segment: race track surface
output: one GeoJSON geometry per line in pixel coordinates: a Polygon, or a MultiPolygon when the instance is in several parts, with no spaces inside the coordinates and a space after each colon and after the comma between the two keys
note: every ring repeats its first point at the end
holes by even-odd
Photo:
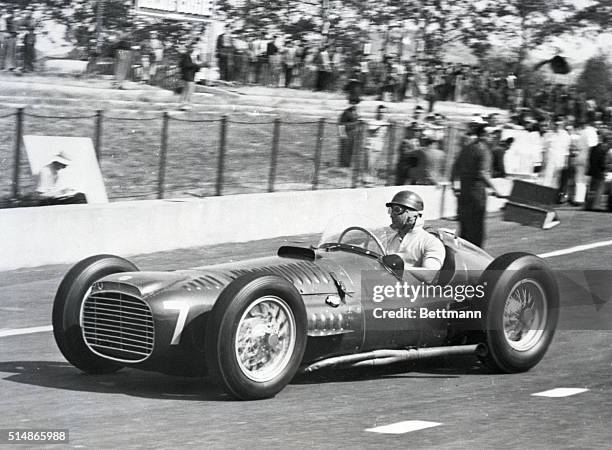
{"type": "MultiPolygon", "coordinates": [[[[591,284],[570,281],[562,285],[560,327],[544,360],[528,373],[508,375],[491,374],[474,358],[445,358],[360,372],[341,370],[299,376],[273,400],[237,402],[209,386],[206,379],[174,377],[128,369],[109,376],[86,376],[63,360],[49,329],[53,295],[68,266],[51,266],[0,273],[0,383],[1,401],[0,430],[35,428],[70,429],[70,448],[179,448],[183,447],[280,448],[513,448],[608,448],[612,439],[612,280],[591,284]],[[573,395],[554,397],[532,395],[559,388],[577,388],[573,395]]],[[[566,209],[561,211],[561,225],[548,231],[502,222],[498,216],[488,219],[487,250],[495,256],[512,251],[528,251],[540,255],[585,244],[602,243],[612,240],[612,215],[566,209]]],[[[288,241],[313,242],[312,237],[298,237],[160,253],[131,258],[143,270],[188,268],[216,262],[271,254],[279,245],[288,241]]],[[[611,269],[612,243],[545,258],[557,270],[611,269]]],[[[442,220],[437,224],[452,228],[456,223],[442,220]]]]}

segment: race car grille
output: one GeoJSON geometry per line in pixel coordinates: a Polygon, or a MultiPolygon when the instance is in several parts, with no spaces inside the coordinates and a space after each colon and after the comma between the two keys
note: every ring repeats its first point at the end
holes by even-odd
{"type": "Polygon", "coordinates": [[[148,305],[138,297],[121,292],[111,291],[95,291],[85,299],[82,310],[81,322],[84,339],[92,351],[106,357],[117,360],[128,362],[137,362],[142,361],[152,354],[154,343],[154,327],[152,313],[148,305]]]}

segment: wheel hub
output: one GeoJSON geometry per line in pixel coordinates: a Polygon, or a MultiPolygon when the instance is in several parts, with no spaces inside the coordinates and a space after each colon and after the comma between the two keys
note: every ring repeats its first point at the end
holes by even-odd
{"type": "Polygon", "coordinates": [[[254,381],[263,382],[269,381],[280,374],[290,360],[296,340],[296,327],[295,320],[290,308],[281,298],[274,296],[265,296],[250,304],[243,314],[237,328],[235,344],[236,356],[240,368],[245,375],[254,381]]]}
{"type": "Polygon", "coordinates": [[[546,321],[547,313],[547,305],[545,293],[540,283],[533,279],[525,279],[516,283],[511,290],[505,304],[503,316],[503,322],[504,334],[509,345],[516,350],[521,351],[526,351],[534,347],[540,339],[543,333],[546,321]]]}

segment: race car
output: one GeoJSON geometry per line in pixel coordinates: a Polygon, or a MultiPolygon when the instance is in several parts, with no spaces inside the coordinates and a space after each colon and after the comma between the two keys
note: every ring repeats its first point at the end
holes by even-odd
{"type": "Polygon", "coordinates": [[[140,271],[132,262],[114,255],[94,255],[75,264],[63,278],[54,300],[52,318],[54,337],[61,352],[72,365],[89,374],[110,374],[125,366],[176,375],[205,376],[235,398],[248,400],[274,397],[299,373],[334,367],[359,367],[394,363],[441,355],[475,355],[494,372],[513,373],[529,370],[540,361],[552,341],[558,319],[559,293],[554,274],[543,260],[529,253],[509,253],[496,258],[445,229],[428,230],[444,243],[446,258],[432,285],[420,282],[397,255],[386,255],[382,241],[389,230],[345,223],[325,231],[319,243],[310,247],[282,246],[274,256],[174,271],[140,271]]]}

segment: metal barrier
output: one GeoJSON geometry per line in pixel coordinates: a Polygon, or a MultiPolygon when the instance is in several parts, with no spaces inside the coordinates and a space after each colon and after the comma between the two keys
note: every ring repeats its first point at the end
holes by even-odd
{"type": "MultiPolygon", "coordinates": [[[[367,143],[367,122],[358,122],[351,166],[346,168],[338,167],[339,139],[337,123],[323,118],[314,121],[284,122],[279,118],[263,121],[226,116],[211,119],[198,114],[144,112],[121,116],[101,110],[83,116],[45,115],[21,108],[0,116],[0,129],[13,138],[0,143],[1,178],[0,198],[17,200],[23,195],[35,191],[35,179],[25,176],[28,166],[23,154],[22,144],[23,134],[91,136],[110,200],[163,198],[183,195],[204,196],[258,192],[393,185],[399,144],[403,135],[403,127],[394,122],[387,124],[386,141],[379,157],[379,169],[375,175],[366,177],[368,152],[367,143]],[[15,129],[11,134],[11,120],[15,129]]],[[[448,178],[459,140],[457,130],[449,126],[445,138],[447,160],[443,178],[448,178]]]]}

